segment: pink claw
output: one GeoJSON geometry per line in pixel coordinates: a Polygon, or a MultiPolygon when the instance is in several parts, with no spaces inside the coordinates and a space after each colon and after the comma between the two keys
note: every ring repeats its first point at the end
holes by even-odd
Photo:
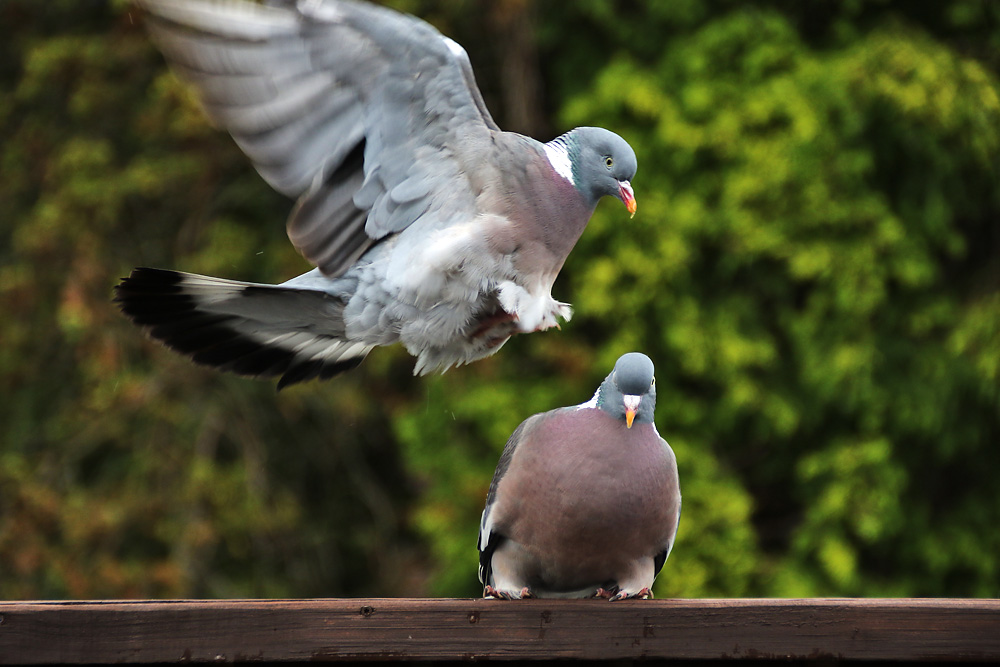
{"type": "MultiPolygon", "coordinates": [[[[505,600],[519,599],[510,593],[496,589],[491,585],[487,584],[484,588],[483,597],[487,599],[491,598],[505,600]]],[[[520,599],[526,599],[535,597],[531,592],[528,587],[523,587],[519,594],[520,599]]]]}
{"type": "Polygon", "coordinates": [[[610,598],[611,601],[619,601],[627,599],[651,599],[654,597],[649,587],[645,587],[632,596],[627,591],[623,590],[618,592],[614,597],[610,598]]]}

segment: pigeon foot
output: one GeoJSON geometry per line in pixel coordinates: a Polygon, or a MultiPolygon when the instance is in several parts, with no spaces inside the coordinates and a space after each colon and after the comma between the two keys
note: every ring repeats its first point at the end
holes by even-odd
{"type": "Polygon", "coordinates": [[[629,599],[651,599],[654,597],[649,587],[645,587],[637,591],[630,591],[627,589],[620,590],[617,594],[610,598],[610,601],[619,601],[629,599]]]}
{"type": "Polygon", "coordinates": [[[601,587],[597,588],[596,592],[595,592],[593,597],[598,598],[607,599],[609,600],[616,595],[619,589],[615,586],[608,589],[601,587]]]}
{"type": "Polygon", "coordinates": [[[505,600],[528,599],[535,597],[528,587],[524,587],[519,591],[512,591],[496,589],[491,585],[487,584],[484,589],[483,599],[498,599],[505,600]]]}
{"type": "Polygon", "coordinates": [[[543,331],[553,327],[561,331],[559,320],[569,322],[572,318],[573,310],[571,304],[551,300],[551,304],[549,309],[538,326],[534,331],[543,331]]]}
{"type": "Polygon", "coordinates": [[[555,301],[547,291],[543,292],[539,290],[532,292],[511,281],[504,281],[498,285],[496,293],[497,300],[501,308],[511,315],[519,330],[524,333],[541,331],[558,326],[560,319],[570,321],[573,312],[570,304],[555,301]]]}

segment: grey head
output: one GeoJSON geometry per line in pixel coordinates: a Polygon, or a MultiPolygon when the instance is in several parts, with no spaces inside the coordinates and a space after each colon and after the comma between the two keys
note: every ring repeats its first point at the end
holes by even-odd
{"type": "Polygon", "coordinates": [[[653,423],[655,408],[655,386],[654,367],[652,361],[642,353],[632,352],[621,356],[616,363],[614,369],[603,382],[597,392],[597,407],[615,418],[626,422],[627,428],[632,428],[633,424],[653,423]]]}
{"type": "Polygon", "coordinates": [[[606,129],[597,127],[579,127],[550,142],[546,147],[563,147],[569,159],[573,184],[593,208],[603,196],[612,196],[622,201],[631,215],[635,214],[636,204],[630,181],[634,178],[637,168],[637,160],[633,149],[622,137],[606,129]]]}

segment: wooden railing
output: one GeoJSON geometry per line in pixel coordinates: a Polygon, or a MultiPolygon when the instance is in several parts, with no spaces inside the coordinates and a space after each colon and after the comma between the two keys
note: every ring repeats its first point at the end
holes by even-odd
{"type": "Polygon", "coordinates": [[[749,599],[629,601],[614,603],[598,600],[504,602],[474,599],[320,599],[316,600],[0,602],[0,664],[136,664],[194,662],[417,661],[551,661],[556,660],[672,662],[741,659],[753,661],[810,661],[979,662],[1000,661],[1000,600],[952,599],[749,599]]]}

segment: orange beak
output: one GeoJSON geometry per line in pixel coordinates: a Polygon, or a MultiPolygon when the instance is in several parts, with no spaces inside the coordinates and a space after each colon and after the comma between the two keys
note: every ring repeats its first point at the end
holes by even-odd
{"type": "Polygon", "coordinates": [[[634,193],[629,181],[620,181],[620,196],[625,205],[627,210],[630,214],[630,217],[634,217],[637,207],[634,193]]]}
{"type": "Polygon", "coordinates": [[[625,415],[626,424],[627,428],[631,428],[641,400],[641,396],[635,395],[624,395],[625,415]]]}

